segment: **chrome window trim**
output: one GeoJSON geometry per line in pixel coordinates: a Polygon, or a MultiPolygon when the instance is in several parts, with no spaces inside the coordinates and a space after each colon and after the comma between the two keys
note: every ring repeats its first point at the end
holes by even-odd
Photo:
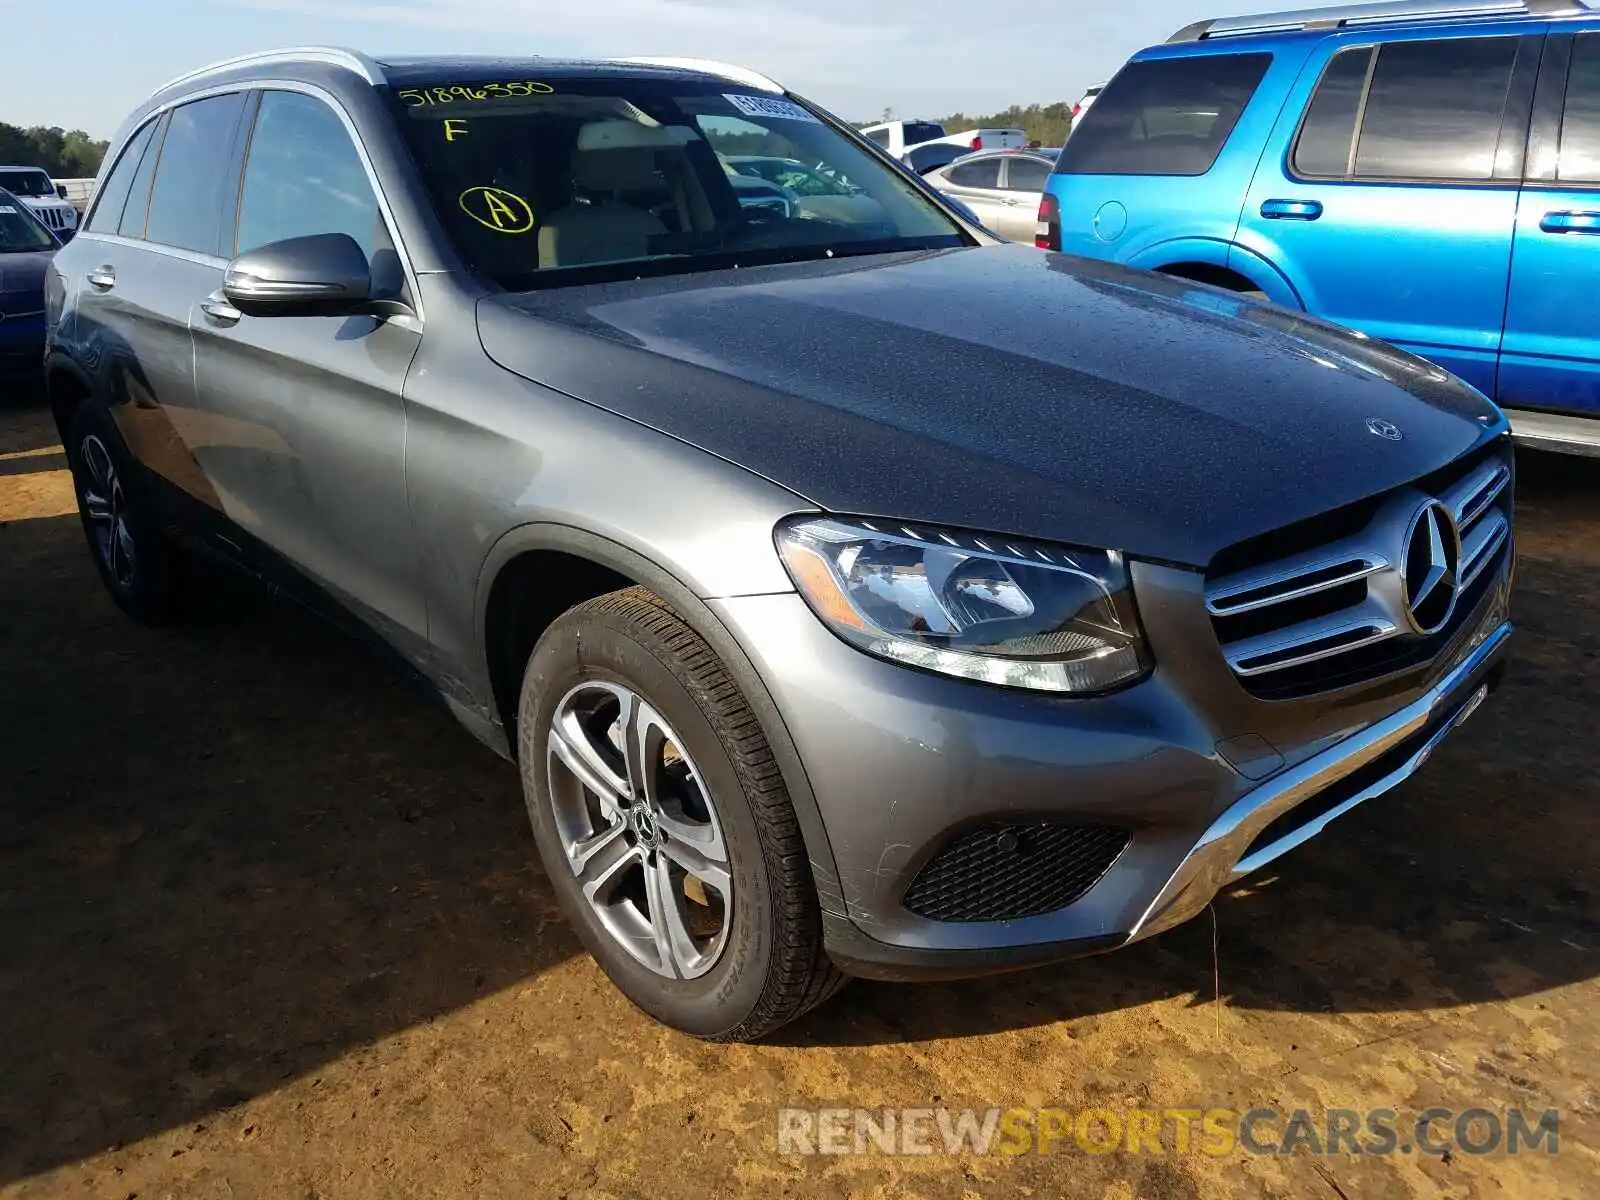
{"type": "Polygon", "coordinates": [[[220,257],[147,240],[126,237],[122,235],[91,231],[79,234],[75,241],[86,240],[116,246],[149,251],[167,257],[215,268],[220,271],[225,270],[228,260],[220,257]]]}

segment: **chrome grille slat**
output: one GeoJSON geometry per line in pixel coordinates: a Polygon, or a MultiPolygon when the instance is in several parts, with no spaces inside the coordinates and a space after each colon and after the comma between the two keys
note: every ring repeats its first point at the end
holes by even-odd
{"type": "Polygon", "coordinates": [[[1330,658],[1364,645],[1370,645],[1395,636],[1402,631],[1375,603],[1367,602],[1352,609],[1229,643],[1225,649],[1225,658],[1236,673],[1247,677],[1260,675],[1330,658]],[[1364,637],[1338,640],[1364,631],[1364,637]],[[1301,654],[1292,653],[1305,647],[1316,647],[1301,654]]]}
{"type": "Polygon", "coordinates": [[[1484,569],[1494,561],[1499,549],[1505,544],[1510,532],[1510,522],[1502,513],[1495,511],[1481,521],[1463,538],[1461,576],[1461,585],[1463,589],[1470,587],[1484,569]]]}
{"type": "Polygon", "coordinates": [[[1368,554],[1359,555],[1319,552],[1305,555],[1274,565],[1271,569],[1247,571],[1226,578],[1207,590],[1207,608],[1214,616],[1232,616],[1259,610],[1358,581],[1387,567],[1387,560],[1368,554]],[[1304,585],[1296,581],[1347,565],[1350,569],[1335,576],[1304,585]],[[1228,601],[1264,590],[1268,595],[1240,603],[1228,601]]]}
{"type": "Polygon", "coordinates": [[[1485,464],[1447,492],[1441,499],[1454,515],[1459,528],[1464,531],[1486,511],[1499,497],[1511,480],[1511,471],[1504,463],[1491,462],[1485,464]]]}

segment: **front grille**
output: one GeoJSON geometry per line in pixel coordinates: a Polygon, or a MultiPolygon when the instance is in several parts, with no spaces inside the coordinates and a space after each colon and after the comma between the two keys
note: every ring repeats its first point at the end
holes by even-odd
{"type": "Polygon", "coordinates": [[[1124,828],[1034,822],[990,825],[955,836],[919,873],[904,897],[904,908],[920,916],[944,922],[974,922],[1019,919],[1056,911],[1077,901],[1095,885],[1126,848],[1131,836],[1124,828]]]}
{"type": "Polygon", "coordinates": [[[34,214],[49,228],[53,231],[60,232],[70,227],[67,215],[64,210],[53,208],[33,209],[34,214]]]}
{"type": "Polygon", "coordinates": [[[1266,699],[1291,699],[1370,680],[1427,662],[1447,645],[1495,581],[1511,552],[1513,472],[1509,440],[1503,439],[1414,484],[1261,537],[1221,553],[1208,574],[1206,604],[1224,656],[1246,691],[1266,699]]]}

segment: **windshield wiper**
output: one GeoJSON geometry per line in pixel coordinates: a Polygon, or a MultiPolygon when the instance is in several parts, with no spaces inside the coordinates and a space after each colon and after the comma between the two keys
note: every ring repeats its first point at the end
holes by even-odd
{"type": "Polygon", "coordinates": [[[719,250],[693,255],[680,255],[589,266],[543,270],[495,279],[506,291],[521,292],[641,278],[657,278],[885,254],[925,252],[958,248],[966,244],[957,236],[944,237],[875,239],[871,241],[756,247],[739,250],[719,250]]]}

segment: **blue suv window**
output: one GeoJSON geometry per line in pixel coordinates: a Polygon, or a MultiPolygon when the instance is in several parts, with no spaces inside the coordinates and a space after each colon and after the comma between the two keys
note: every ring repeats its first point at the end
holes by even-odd
{"type": "Polygon", "coordinates": [[[1307,112],[1291,161],[1298,175],[1325,178],[1430,180],[1476,182],[1493,180],[1504,117],[1521,39],[1513,36],[1400,42],[1343,51],[1332,59],[1307,112]]]}
{"type": "Polygon", "coordinates": [[[1124,68],[1100,95],[1062,151],[1056,169],[1059,174],[1201,176],[1211,169],[1273,60],[1270,54],[1235,54],[1135,61],[1124,68]]]}
{"type": "Polygon", "coordinates": [[[1557,178],[1563,182],[1586,184],[1600,183],[1600,34],[1583,34],[1576,39],[1573,50],[1567,91],[1565,114],[1562,122],[1557,178]]]}

